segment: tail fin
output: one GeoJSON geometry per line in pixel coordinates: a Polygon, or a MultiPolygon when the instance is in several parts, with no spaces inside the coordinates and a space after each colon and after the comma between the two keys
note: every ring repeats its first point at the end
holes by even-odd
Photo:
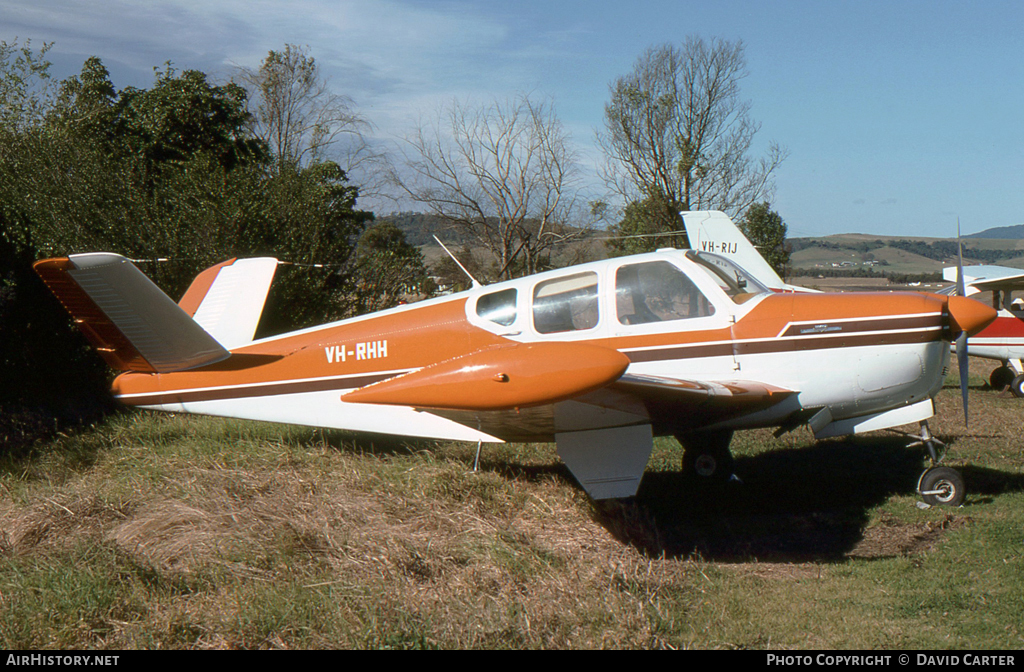
{"type": "MultiPolygon", "coordinates": [[[[75,322],[112,368],[124,371],[163,373],[185,370],[218,362],[230,356],[228,349],[204,328],[198,314],[205,309],[207,322],[214,330],[222,326],[224,335],[235,336],[246,333],[254,303],[247,290],[239,290],[246,308],[239,311],[239,318],[247,325],[235,332],[224,327],[229,310],[214,310],[216,299],[225,300],[228,282],[220,283],[220,271],[233,264],[228,261],[201,274],[186,295],[194,306],[195,319],[165,294],[128,260],[117,254],[93,253],[39,261],[34,264],[35,270],[74,318],[75,322]],[[199,287],[195,286],[204,276],[209,280],[199,287]]],[[[257,322],[266,290],[255,309],[257,322]]],[[[247,338],[251,340],[254,324],[247,338]]]]}
{"type": "Polygon", "coordinates": [[[691,248],[698,251],[711,252],[729,258],[767,287],[779,291],[814,291],[786,284],[760,254],[728,216],[719,211],[694,211],[682,213],[684,223],[691,248]]]}
{"type": "Polygon", "coordinates": [[[273,258],[238,259],[232,259],[205,270],[195,279],[179,303],[180,307],[188,314],[208,333],[227,349],[232,350],[252,342],[277,266],[277,260],[273,258]]]}

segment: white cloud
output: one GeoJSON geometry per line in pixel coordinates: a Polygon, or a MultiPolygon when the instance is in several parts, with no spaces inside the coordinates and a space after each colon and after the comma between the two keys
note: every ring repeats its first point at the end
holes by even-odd
{"type": "Polygon", "coordinates": [[[0,7],[0,40],[27,39],[56,42],[50,57],[68,72],[54,73],[61,77],[75,73],[87,56],[98,55],[113,73],[116,86],[148,84],[152,68],[170,60],[179,68],[197,68],[215,77],[228,78],[235,67],[257,67],[269,50],[282,48],[286,43],[307,46],[336,90],[354,98],[358,105],[377,110],[388,117],[381,125],[389,126],[427,101],[440,101],[473,93],[504,92],[534,87],[540,75],[526,71],[530,67],[540,67],[551,46],[532,52],[529,44],[521,41],[508,48],[510,29],[506,22],[487,13],[474,4],[458,2],[423,3],[397,0],[297,0],[290,2],[263,0],[161,0],[153,2],[126,0],[83,0],[71,3],[54,0],[6,0],[0,7]],[[119,82],[118,75],[132,80],[119,82]]]}

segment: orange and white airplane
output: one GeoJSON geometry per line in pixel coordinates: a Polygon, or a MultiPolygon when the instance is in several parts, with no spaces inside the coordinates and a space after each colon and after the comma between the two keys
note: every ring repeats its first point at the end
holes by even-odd
{"type": "MultiPolygon", "coordinates": [[[[252,340],[277,262],[269,258],[230,260],[201,273],[178,304],[164,294],[128,260],[116,254],[95,253],[38,261],[35,269],[111,366],[124,372],[113,383],[114,396],[130,406],[436,439],[483,442],[555,441],[561,458],[592,499],[628,497],[636,494],[656,436],[675,435],[684,446],[684,468],[711,478],[732,475],[729,444],[734,430],[772,426],[784,431],[808,424],[818,439],[918,423],[934,463],[941,459],[927,427],[950,360],[950,342],[962,333],[975,333],[995,319],[995,310],[969,298],[909,293],[818,294],[773,292],[725,257],[705,252],[669,249],[564,268],[278,336],[252,340]]],[[[918,489],[930,503],[959,504],[964,483],[956,471],[936,465],[923,474],[918,489]]]]}
{"type": "MultiPolygon", "coordinates": [[[[997,312],[997,318],[988,326],[973,337],[967,347],[967,355],[1000,361],[1002,365],[992,371],[989,384],[1000,391],[1008,386],[1015,396],[1024,397],[1024,295],[1024,270],[992,265],[963,266],[964,295],[978,300],[985,299],[997,312]]],[[[944,279],[956,283],[959,275],[958,267],[948,267],[943,270],[944,279]]],[[[948,291],[956,291],[955,287],[948,291]]]]}

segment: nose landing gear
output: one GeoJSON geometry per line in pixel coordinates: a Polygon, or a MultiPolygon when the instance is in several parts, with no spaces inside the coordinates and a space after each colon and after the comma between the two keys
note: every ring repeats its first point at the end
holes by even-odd
{"type": "Polygon", "coordinates": [[[933,506],[941,505],[950,506],[961,506],[965,495],[965,488],[963,479],[959,472],[948,467],[938,466],[926,470],[922,475],[918,484],[918,492],[926,503],[933,506]]]}
{"type": "Polygon", "coordinates": [[[926,421],[921,421],[920,426],[920,434],[917,439],[906,447],[926,446],[933,466],[924,471],[919,479],[917,490],[926,504],[933,506],[960,506],[963,502],[965,495],[965,483],[959,472],[954,469],[939,465],[945,454],[946,445],[931,434],[926,421]]]}

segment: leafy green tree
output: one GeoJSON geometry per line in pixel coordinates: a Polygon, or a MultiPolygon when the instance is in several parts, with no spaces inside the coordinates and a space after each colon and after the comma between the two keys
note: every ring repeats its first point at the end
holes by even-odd
{"type": "Polygon", "coordinates": [[[115,251],[135,259],[158,257],[176,259],[175,263],[147,269],[156,273],[156,281],[172,296],[182,292],[196,271],[243,247],[232,233],[238,229],[239,203],[256,190],[266,153],[261,143],[247,135],[243,91],[237,86],[212,87],[201,72],[159,72],[153,89],[132,89],[116,92],[102,63],[93,57],[85,62],[81,74],[63,81],[47,110],[30,124],[9,132],[12,137],[5,154],[0,156],[0,193],[4,207],[30,221],[40,252],[48,256],[93,250],[115,251]]]}
{"type": "Polygon", "coordinates": [[[403,231],[390,222],[380,222],[366,229],[359,239],[355,253],[357,285],[355,312],[364,313],[393,307],[405,300],[430,294],[432,289],[428,280],[422,254],[418,248],[407,242],[403,231]]]}
{"type": "Polygon", "coordinates": [[[44,117],[53,97],[53,86],[49,71],[50,64],[45,55],[52,45],[46,44],[38,50],[33,50],[30,40],[23,45],[0,41],[0,221],[3,225],[1,232],[8,242],[24,249],[29,248],[31,235],[27,218],[13,207],[17,199],[12,198],[11,189],[19,173],[23,174],[26,168],[22,159],[22,135],[44,117]]]}
{"type": "MultiPolygon", "coordinates": [[[[27,376],[26,371],[59,368],[66,381],[91,380],[89,370],[99,359],[67,360],[26,343],[48,344],[62,353],[81,351],[83,343],[64,312],[30,269],[34,258],[100,250],[117,252],[134,259],[172,297],[179,296],[200,270],[230,257],[269,255],[293,263],[280,269],[260,330],[265,334],[347,316],[374,301],[356,275],[378,267],[353,260],[356,241],[374,215],[355,209],[359,191],[335,161],[281,162],[251,130],[245,90],[236,84],[214,85],[199,71],[158,70],[152,87],[116,90],[100,59],[88,58],[79,74],[55,85],[50,79],[45,51],[0,42],[0,332],[3,336],[4,376],[27,376]],[[60,344],[44,337],[51,332],[73,340],[60,344]]],[[[31,390],[4,378],[1,403],[27,403],[31,390]]],[[[46,412],[59,415],[60,400],[46,412]]],[[[47,389],[66,391],[67,385],[52,384],[47,389]]]]}
{"type": "Polygon", "coordinates": [[[0,71],[11,82],[4,88],[20,101],[33,94],[37,99],[16,120],[0,127],[0,135],[10,142],[0,143],[0,209],[27,227],[22,237],[33,239],[43,257],[98,250],[115,251],[135,260],[172,298],[180,295],[199,271],[226,258],[270,254],[295,265],[283,268],[271,294],[280,298],[268,306],[267,329],[277,331],[347,316],[365,299],[356,295],[358,266],[351,261],[355,243],[373,214],[355,209],[359,191],[337,163],[314,157],[304,162],[279,161],[267,144],[253,134],[244,88],[235,84],[213,85],[204,73],[165,66],[149,89],[129,87],[117,92],[100,59],[88,58],[80,74],[48,88],[41,86],[47,71],[42,53],[8,50],[0,71]],[[331,267],[331,272],[311,268],[315,264],[331,267]],[[169,259],[161,264],[143,260],[169,259]]]}
{"type": "Polygon", "coordinates": [[[790,258],[790,252],[787,246],[786,239],[787,227],[780,215],[770,209],[770,203],[763,202],[751,206],[746,212],[743,219],[740,223],[740,229],[765,260],[776,272],[781,277],[786,277],[790,258]]]}
{"type": "Polygon", "coordinates": [[[198,154],[212,156],[225,170],[266,157],[265,144],[248,134],[249,115],[245,108],[246,94],[244,88],[232,83],[221,86],[210,85],[204,73],[192,69],[179,73],[169,65],[157,75],[155,84],[149,89],[127,88],[121,91],[113,109],[114,117],[111,130],[121,146],[144,159],[148,168],[154,172],[169,164],[176,167],[189,162],[198,154]]]}
{"type": "Polygon", "coordinates": [[[53,45],[50,43],[37,50],[33,49],[30,40],[21,45],[0,40],[0,130],[9,134],[18,132],[35,123],[46,113],[53,95],[52,79],[49,73],[51,63],[46,60],[46,54],[53,45]]]}
{"type": "Polygon", "coordinates": [[[360,303],[355,265],[351,259],[357,238],[374,218],[372,213],[355,209],[359,188],[348,184],[346,175],[335,162],[322,162],[303,168],[292,166],[285,167],[264,182],[262,196],[255,194],[248,206],[253,209],[252,228],[247,234],[251,253],[275,256],[290,263],[280,268],[260,325],[260,333],[273,333],[288,329],[313,325],[354,315],[360,303]]]}
{"type": "Polygon", "coordinates": [[[648,252],[664,247],[688,248],[688,244],[681,216],[668,199],[658,195],[638,201],[631,201],[623,211],[622,219],[609,229],[610,238],[605,242],[610,256],[618,256],[648,252]]]}

